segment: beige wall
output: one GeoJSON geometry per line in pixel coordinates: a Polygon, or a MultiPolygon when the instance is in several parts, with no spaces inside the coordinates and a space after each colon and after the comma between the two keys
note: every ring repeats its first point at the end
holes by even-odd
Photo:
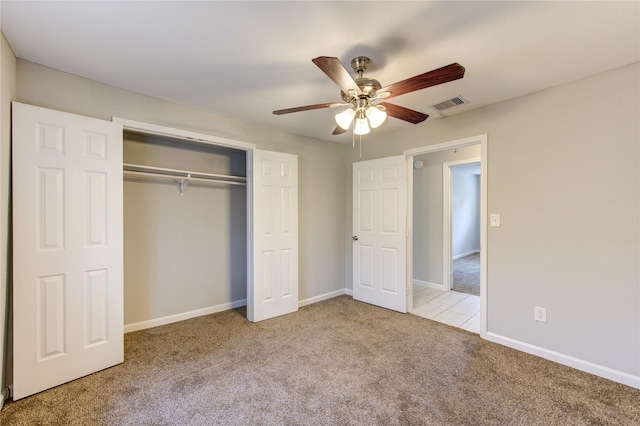
{"type": "MultiPolygon", "coordinates": [[[[640,376],[640,198],[640,110],[638,94],[640,90],[640,64],[625,67],[505,102],[416,126],[406,126],[406,130],[378,137],[368,137],[363,146],[364,160],[400,154],[403,150],[488,133],[488,211],[501,214],[502,227],[488,229],[488,332],[575,358],[636,377],[640,376]],[[544,324],[533,321],[533,306],[546,307],[548,322],[544,324]]],[[[351,282],[351,258],[346,269],[347,283],[351,282]]],[[[351,162],[359,161],[357,152],[351,151],[351,162]]],[[[345,237],[345,246],[350,247],[349,232],[345,237]]],[[[347,206],[352,205],[348,194],[347,206]]]]}
{"type": "Polygon", "coordinates": [[[225,137],[256,144],[258,148],[295,154],[299,156],[299,296],[302,300],[344,288],[343,274],[345,262],[342,230],[345,226],[344,205],[345,200],[344,185],[345,180],[344,165],[345,146],[280,132],[198,110],[192,109],[128,91],[119,89],[18,59],[18,101],[73,113],[109,120],[113,116],[225,137]]]}
{"type": "Polygon", "coordinates": [[[11,371],[11,365],[5,354],[10,348],[6,347],[10,337],[10,323],[7,317],[10,311],[9,300],[10,287],[9,282],[10,276],[11,258],[8,254],[10,249],[9,233],[10,229],[9,221],[10,205],[10,155],[11,121],[10,102],[16,98],[16,59],[3,34],[0,34],[0,354],[2,354],[2,361],[0,365],[0,393],[2,393],[1,401],[5,395],[5,388],[8,384],[11,371]]]}

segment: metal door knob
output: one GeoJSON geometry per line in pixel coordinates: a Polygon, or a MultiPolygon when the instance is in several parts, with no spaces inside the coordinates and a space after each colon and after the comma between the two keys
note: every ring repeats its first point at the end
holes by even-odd
{"type": "Polygon", "coordinates": [[[355,235],[351,238],[355,241],[359,240],[358,239],[358,236],[356,235],[355,235]]]}

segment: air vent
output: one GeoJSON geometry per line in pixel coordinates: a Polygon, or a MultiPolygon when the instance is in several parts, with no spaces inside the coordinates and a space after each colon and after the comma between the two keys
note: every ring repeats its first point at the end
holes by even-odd
{"type": "Polygon", "coordinates": [[[436,110],[439,111],[443,111],[448,109],[459,105],[468,104],[469,102],[461,96],[460,95],[453,98],[439,103],[431,106],[436,110]]]}

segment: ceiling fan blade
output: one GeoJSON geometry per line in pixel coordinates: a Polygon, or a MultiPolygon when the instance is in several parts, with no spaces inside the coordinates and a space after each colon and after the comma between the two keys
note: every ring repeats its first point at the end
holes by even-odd
{"type": "Polygon", "coordinates": [[[428,115],[423,113],[400,106],[392,104],[386,102],[382,102],[377,105],[384,106],[388,115],[408,122],[414,124],[420,123],[428,118],[428,115]]]}
{"type": "Polygon", "coordinates": [[[273,111],[273,114],[278,115],[304,111],[331,107],[336,106],[336,103],[332,102],[331,103],[327,103],[311,105],[285,109],[273,111]]]}
{"type": "Polygon", "coordinates": [[[465,71],[464,67],[457,63],[455,63],[430,71],[384,87],[377,91],[378,93],[387,92],[391,94],[385,98],[390,98],[411,92],[463,78],[465,71]]]}
{"type": "Polygon", "coordinates": [[[339,60],[338,58],[321,56],[312,60],[312,62],[318,67],[333,81],[337,84],[344,93],[349,94],[352,90],[358,96],[362,94],[360,87],[356,83],[350,74],[339,60]]]}
{"type": "Polygon", "coordinates": [[[343,127],[337,126],[336,127],[332,133],[332,135],[337,135],[345,133],[348,130],[341,128],[343,127]]]}

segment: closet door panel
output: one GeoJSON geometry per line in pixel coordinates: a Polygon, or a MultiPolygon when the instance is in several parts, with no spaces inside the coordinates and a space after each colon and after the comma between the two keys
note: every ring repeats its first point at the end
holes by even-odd
{"type": "Polygon", "coordinates": [[[13,254],[14,369],[13,398],[19,399],[116,364],[123,361],[123,277],[122,202],[122,125],[13,102],[13,254]]]}
{"type": "Polygon", "coordinates": [[[255,150],[253,161],[253,236],[254,281],[250,293],[254,302],[248,304],[248,320],[259,321],[297,311],[298,307],[298,216],[297,208],[298,182],[297,156],[293,155],[260,150],[255,150]]]}

